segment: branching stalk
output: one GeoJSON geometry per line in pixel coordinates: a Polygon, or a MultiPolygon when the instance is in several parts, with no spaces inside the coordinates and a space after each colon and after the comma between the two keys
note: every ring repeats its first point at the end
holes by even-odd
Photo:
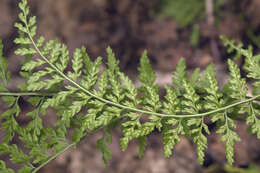
{"type": "Polygon", "coordinates": [[[215,110],[203,113],[196,114],[178,115],[179,114],[174,115],[170,115],[154,112],[147,111],[130,107],[119,104],[100,97],[92,93],[86,89],[84,87],[73,80],[71,79],[62,72],[44,56],[37,46],[29,31],[28,25],[26,23],[27,32],[30,39],[32,43],[36,50],[43,59],[44,60],[60,75],[69,82],[71,83],[87,94],[94,98],[107,104],[112,105],[117,107],[135,112],[143,113],[144,114],[155,115],[160,117],[183,118],[200,117],[209,115],[215,113],[220,112],[232,107],[245,103],[249,102],[256,99],[260,97],[260,95],[258,95],[249,99],[238,102],[215,110]]]}
{"type": "Polygon", "coordinates": [[[0,96],[33,96],[46,97],[50,97],[56,94],[54,93],[45,93],[29,92],[0,92],[0,96]]]}

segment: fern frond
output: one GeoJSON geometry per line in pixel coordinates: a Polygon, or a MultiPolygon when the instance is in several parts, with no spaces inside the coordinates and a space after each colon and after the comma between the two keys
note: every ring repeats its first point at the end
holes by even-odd
{"type": "MultiPolygon", "coordinates": [[[[99,57],[91,64],[93,65],[89,67],[87,73],[81,81],[81,85],[85,87],[85,88],[89,90],[93,89],[93,88],[97,82],[99,77],[98,75],[102,61],[101,57],[99,57]]],[[[105,88],[104,88],[103,91],[104,92],[105,92],[105,88]]],[[[101,90],[102,87],[99,85],[101,90]]],[[[107,86],[104,85],[104,87],[105,87],[107,86]]]]}
{"type": "Polygon", "coordinates": [[[152,86],[155,81],[156,77],[154,72],[153,71],[148,58],[147,53],[148,52],[144,51],[141,57],[140,62],[140,67],[138,68],[139,74],[138,78],[143,84],[148,86],[152,86]]]}
{"type": "MultiPolygon", "coordinates": [[[[233,164],[234,148],[234,142],[241,140],[235,131],[235,121],[238,115],[247,112],[246,121],[253,133],[260,137],[259,110],[259,99],[260,95],[254,92],[252,97],[247,96],[247,81],[241,77],[239,68],[232,60],[228,60],[230,76],[226,85],[222,91],[218,86],[215,69],[213,65],[208,66],[203,76],[198,68],[191,75],[187,77],[185,59],[180,59],[172,78],[173,86],[165,86],[166,91],[165,100],[161,100],[159,94],[160,87],[155,84],[156,76],[149,61],[146,51],[141,55],[138,79],[142,83],[139,88],[123,73],[119,69],[119,63],[110,47],[107,48],[107,65],[101,71],[102,58],[98,57],[93,62],[88,55],[85,48],[75,49],[71,62],[72,68],[68,68],[69,64],[69,52],[66,46],[57,40],[46,41],[43,37],[36,38],[36,17],[29,17],[29,8],[26,0],[21,0],[19,6],[21,10],[19,17],[21,21],[15,24],[19,31],[19,37],[14,41],[21,46],[15,53],[26,57],[22,62],[22,70],[21,75],[27,82],[18,88],[25,92],[8,92],[8,83],[10,79],[10,75],[7,71],[8,64],[1,51],[3,46],[0,41],[0,97],[10,107],[0,116],[3,121],[1,128],[6,134],[0,147],[0,154],[8,154],[13,162],[22,164],[21,172],[36,172],[56,157],[98,130],[104,127],[104,136],[97,141],[97,148],[102,151],[104,161],[107,165],[111,155],[108,145],[112,142],[110,132],[119,122],[123,134],[120,140],[121,149],[125,150],[131,140],[137,139],[139,146],[139,157],[143,156],[147,143],[147,136],[157,129],[161,134],[164,147],[164,154],[167,158],[172,155],[172,150],[179,141],[181,135],[192,139],[195,144],[199,162],[203,163],[207,146],[207,136],[210,132],[204,118],[209,115],[210,120],[217,123],[217,133],[222,134],[221,140],[225,143],[228,163],[233,164]],[[16,120],[21,111],[18,102],[21,96],[33,105],[33,110],[25,115],[31,120],[21,127],[16,120]],[[53,126],[45,127],[42,117],[50,107],[54,109],[58,117],[53,126]],[[11,145],[14,135],[17,135],[27,151],[26,153],[15,145],[11,145]],[[68,135],[68,130],[73,129],[73,135],[68,135]]],[[[235,45],[233,41],[226,40],[226,44],[241,55],[246,57],[244,69],[248,72],[247,77],[254,79],[254,89],[259,89],[259,55],[254,56],[251,49],[243,49],[241,45],[235,45]]],[[[13,172],[6,168],[5,163],[0,161],[0,172],[4,169],[8,172],[13,172]]]]}
{"type": "Polygon", "coordinates": [[[14,145],[10,145],[3,143],[5,144],[0,144],[0,154],[9,154],[10,156],[10,160],[15,163],[24,163],[29,162],[30,158],[29,156],[25,154],[22,150],[18,149],[17,145],[13,144],[14,145]]]}
{"type": "Polygon", "coordinates": [[[172,120],[167,122],[164,125],[163,123],[162,137],[164,148],[164,156],[166,157],[170,157],[172,155],[172,151],[175,145],[180,142],[180,139],[179,134],[181,133],[182,129],[183,128],[181,124],[181,119],[180,121],[173,119],[172,120]],[[176,125],[177,127],[174,129],[173,130],[172,126],[176,125]]]}
{"type": "Polygon", "coordinates": [[[5,137],[4,137],[2,142],[5,143],[9,143],[13,138],[15,133],[18,132],[20,127],[15,118],[16,117],[18,116],[21,110],[18,104],[19,97],[15,98],[11,97],[6,97],[6,101],[5,99],[4,101],[8,102],[11,107],[3,113],[1,115],[1,119],[5,120],[4,121],[1,126],[1,129],[6,131],[5,137]]]}
{"type": "Polygon", "coordinates": [[[234,99],[244,99],[247,94],[247,89],[245,85],[246,83],[245,79],[241,78],[240,71],[236,64],[232,61],[233,60],[228,59],[228,63],[230,72],[230,78],[228,80],[228,86],[230,90],[230,97],[234,99]]]}
{"type": "Polygon", "coordinates": [[[178,95],[182,95],[183,91],[183,86],[182,88],[183,82],[183,81],[187,79],[186,67],[186,63],[184,58],[181,58],[178,63],[176,67],[176,71],[173,73],[172,82],[175,90],[176,89],[178,93],[178,95]]]}
{"type": "Polygon", "coordinates": [[[112,137],[107,130],[106,132],[105,130],[103,137],[101,139],[97,140],[97,149],[101,150],[102,154],[103,154],[102,158],[104,162],[106,165],[107,166],[108,166],[108,162],[111,158],[111,152],[107,145],[108,144],[112,144],[112,137]]]}
{"type": "Polygon", "coordinates": [[[14,171],[12,169],[8,168],[6,168],[6,165],[4,161],[2,160],[0,160],[0,171],[3,173],[14,173],[14,171]]]}
{"type": "MultiPolygon", "coordinates": [[[[209,131],[207,126],[204,122],[204,117],[200,118],[198,118],[188,119],[187,124],[187,125],[191,127],[191,135],[193,138],[194,143],[196,144],[197,148],[198,159],[201,164],[204,162],[204,155],[205,157],[204,151],[207,147],[207,139],[203,133],[203,130],[205,130],[205,132],[209,134],[209,131]]],[[[184,101],[182,103],[184,107],[184,111],[188,113],[193,114],[199,113],[199,112],[202,108],[200,104],[199,103],[199,97],[195,92],[194,88],[185,80],[183,81],[183,85],[185,92],[183,96],[184,97],[184,101]]]]}
{"type": "Polygon", "coordinates": [[[260,114],[260,110],[255,108],[254,109],[254,105],[251,101],[249,104],[249,107],[247,111],[248,114],[246,119],[246,123],[250,125],[250,129],[253,134],[256,134],[257,138],[260,139],[260,119],[258,118],[260,114]]]}
{"type": "Polygon", "coordinates": [[[215,68],[213,64],[210,64],[206,70],[205,72],[205,76],[204,76],[206,80],[206,87],[205,89],[208,95],[205,98],[206,103],[205,104],[205,108],[208,110],[213,110],[222,107],[224,103],[223,98],[222,100],[223,95],[220,93],[218,83],[216,79],[216,73],[215,68]]]}
{"type": "Polygon", "coordinates": [[[82,72],[81,70],[83,66],[83,57],[81,53],[81,49],[76,49],[74,53],[74,56],[72,60],[72,68],[74,72],[73,73],[69,73],[68,76],[75,81],[77,81],[77,79],[81,76],[82,72]]]}
{"type": "MultiPolygon", "coordinates": [[[[227,45],[231,51],[233,51],[235,50],[239,56],[243,55],[245,58],[244,69],[248,72],[247,76],[248,78],[252,78],[258,80],[260,79],[260,74],[259,70],[260,66],[259,60],[260,62],[259,54],[254,56],[253,53],[252,47],[250,47],[247,49],[242,48],[243,46],[241,43],[237,45],[236,46],[234,40],[229,40],[224,36],[223,35],[219,37],[223,40],[223,41],[226,47],[227,45]]],[[[254,83],[255,86],[258,87],[260,86],[259,81],[254,83]]]]}
{"type": "Polygon", "coordinates": [[[226,153],[226,157],[228,162],[231,166],[234,161],[234,144],[236,141],[240,141],[240,138],[234,130],[236,127],[234,122],[235,121],[228,117],[227,112],[224,113],[225,118],[225,122],[222,125],[216,132],[224,135],[219,139],[223,142],[227,142],[225,144],[226,153]]]}

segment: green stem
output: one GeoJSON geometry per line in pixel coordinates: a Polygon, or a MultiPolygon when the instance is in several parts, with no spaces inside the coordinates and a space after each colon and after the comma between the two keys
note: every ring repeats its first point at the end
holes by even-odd
{"type": "Polygon", "coordinates": [[[48,97],[48,96],[50,97],[54,95],[56,93],[44,93],[28,92],[0,92],[0,96],[35,96],[48,97]]]}
{"type": "MultiPolygon", "coordinates": [[[[65,152],[69,149],[76,145],[77,143],[74,142],[70,144],[65,147],[60,151],[52,156],[47,160],[39,166],[32,171],[32,173],[36,173],[38,171],[43,167],[53,160],[60,155],[65,152]]],[[[88,133],[82,137],[82,140],[85,139],[90,136],[94,134],[98,131],[104,127],[102,126],[101,126],[97,128],[89,133],[88,133]]]]}
{"type": "Polygon", "coordinates": [[[26,22],[26,26],[28,31],[28,35],[32,43],[36,50],[43,59],[44,60],[60,75],[65,79],[77,87],[81,90],[86,93],[92,97],[97,99],[98,100],[107,104],[115,106],[120,108],[125,109],[132,111],[137,112],[144,114],[155,115],[160,117],[179,118],[183,118],[200,117],[209,115],[215,113],[220,112],[232,107],[257,99],[260,95],[258,95],[249,99],[241,101],[235,103],[218,109],[211,111],[203,113],[182,115],[177,115],[179,114],[174,115],[170,115],[154,112],[147,111],[122,105],[118,103],[113,102],[100,97],[92,93],[86,89],[81,85],[76,82],[67,76],[61,71],[44,56],[37,46],[29,31],[29,29],[27,24],[26,22]]]}
{"type": "Polygon", "coordinates": [[[66,147],[59,152],[52,156],[46,161],[32,171],[32,173],[36,173],[38,171],[43,167],[53,160],[58,156],[65,152],[66,151],[70,148],[76,144],[74,143],[72,143],[66,146],[66,147]]]}

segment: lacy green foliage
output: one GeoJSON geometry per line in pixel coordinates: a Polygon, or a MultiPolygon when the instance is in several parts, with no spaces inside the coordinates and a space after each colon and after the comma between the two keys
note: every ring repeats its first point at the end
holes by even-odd
{"type": "MultiPolygon", "coordinates": [[[[36,36],[36,17],[29,17],[29,8],[26,0],[22,0],[19,4],[21,11],[19,15],[20,22],[15,24],[19,32],[19,37],[14,41],[21,46],[14,53],[25,57],[21,62],[22,66],[20,73],[26,82],[18,86],[21,92],[12,92],[8,90],[10,75],[7,71],[8,62],[0,53],[0,93],[2,100],[10,107],[1,116],[1,129],[6,133],[0,144],[0,154],[8,155],[12,163],[24,165],[18,172],[36,172],[59,155],[94,133],[103,128],[105,133],[97,142],[97,147],[103,154],[103,159],[106,165],[111,157],[109,146],[112,142],[111,131],[119,125],[122,132],[120,143],[122,150],[126,150],[129,142],[136,138],[139,144],[139,157],[143,156],[147,143],[147,136],[156,129],[161,133],[165,157],[171,157],[174,146],[180,142],[180,136],[191,138],[195,144],[199,162],[203,163],[207,146],[207,136],[210,132],[204,119],[207,115],[212,122],[217,123],[217,132],[223,136],[219,139],[225,143],[227,160],[230,165],[234,162],[234,143],[240,139],[235,130],[235,123],[239,115],[246,115],[246,121],[252,132],[260,139],[260,122],[259,117],[260,107],[259,103],[260,75],[259,55],[253,55],[252,49],[243,49],[241,45],[237,45],[223,37],[225,44],[245,58],[244,68],[247,73],[247,77],[253,82],[253,96],[249,97],[247,80],[241,77],[239,68],[230,58],[227,63],[231,74],[223,90],[218,85],[214,65],[212,64],[202,73],[197,68],[189,77],[186,72],[185,59],[180,59],[172,78],[173,86],[165,86],[166,94],[161,100],[158,93],[161,88],[155,84],[156,76],[152,69],[145,51],[141,57],[138,77],[142,85],[137,88],[129,78],[119,70],[118,62],[111,48],[107,48],[107,66],[101,71],[102,58],[100,57],[92,62],[84,47],[75,50],[73,57],[69,59],[69,53],[66,46],[57,40],[45,41],[43,37],[36,36]],[[29,120],[27,124],[20,125],[17,121],[21,111],[18,100],[22,97],[29,102],[34,109],[26,114],[29,120]],[[48,108],[56,109],[57,121],[49,126],[42,122],[48,108]],[[15,135],[18,139],[22,146],[13,143],[15,135]],[[69,135],[67,131],[73,131],[73,135],[69,135]],[[71,60],[71,68],[68,67],[71,60]]],[[[5,162],[0,161],[0,172],[14,172],[13,170],[6,168],[5,162]]],[[[1,42],[0,49],[4,48],[1,42]]]]}

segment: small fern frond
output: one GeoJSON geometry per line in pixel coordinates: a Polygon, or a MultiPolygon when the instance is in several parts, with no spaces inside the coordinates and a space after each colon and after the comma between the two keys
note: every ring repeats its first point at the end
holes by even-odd
{"type": "Polygon", "coordinates": [[[3,173],[13,173],[15,172],[11,169],[6,167],[6,165],[4,161],[0,160],[0,171],[3,173]]]}
{"type": "Polygon", "coordinates": [[[221,127],[217,130],[217,133],[222,134],[224,135],[219,139],[223,142],[227,142],[225,144],[226,153],[226,157],[228,162],[231,166],[234,161],[233,156],[234,158],[234,144],[236,141],[240,141],[240,138],[234,130],[236,127],[234,121],[229,117],[228,116],[226,111],[224,114],[225,120],[221,127]]]}
{"type": "Polygon", "coordinates": [[[97,149],[101,150],[102,154],[103,154],[102,158],[104,162],[106,165],[107,166],[108,166],[108,162],[111,158],[111,152],[107,145],[108,144],[112,144],[112,137],[109,133],[108,131],[105,131],[103,136],[102,138],[97,140],[97,149]]]}
{"type": "Polygon", "coordinates": [[[174,88],[178,91],[178,95],[182,95],[183,91],[183,81],[187,79],[186,68],[186,63],[184,58],[181,58],[178,63],[176,67],[176,71],[173,74],[172,81],[174,88]]]}
{"type": "Polygon", "coordinates": [[[228,85],[230,92],[230,97],[234,99],[244,99],[246,97],[247,93],[247,89],[245,85],[246,83],[245,79],[241,78],[240,71],[236,64],[232,61],[233,60],[228,59],[228,63],[230,72],[230,76],[228,80],[228,85]]]}
{"type": "MultiPolygon", "coordinates": [[[[253,53],[252,47],[250,47],[247,49],[242,48],[243,46],[241,43],[237,45],[236,46],[234,40],[229,40],[224,36],[223,35],[219,37],[223,40],[223,41],[226,47],[227,46],[233,51],[235,50],[240,57],[242,54],[245,58],[244,69],[248,72],[247,76],[248,78],[252,78],[256,80],[259,80],[260,78],[260,73],[259,68],[260,70],[260,65],[259,60],[260,62],[260,56],[259,54],[254,56],[253,53]]],[[[259,81],[254,83],[255,86],[258,87],[260,86],[259,81]]]]}
{"type": "Polygon", "coordinates": [[[144,51],[141,57],[140,62],[140,67],[138,68],[139,74],[138,78],[144,85],[151,86],[154,84],[156,77],[154,72],[153,71],[148,58],[147,53],[148,52],[144,51]]]}
{"type": "Polygon", "coordinates": [[[82,72],[81,69],[82,71],[83,63],[83,56],[81,52],[82,52],[81,49],[76,49],[74,53],[74,56],[72,60],[72,68],[74,72],[68,73],[68,75],[72,80],[77,81],[77,79],[81,76],[82,72]]]}
{"type": "Polygon", "coordinates": [[[250,124],[250,129],[253,134],[256,134],[257,138],[260,139],[260,121],[259,117],[260,113],[260,109],[257,109],[255,108],[253,103],[251,101],[249,104],[249,107],[247,111],[248,114],[246,120],[246,122],[249,126],[250,124]]]}

